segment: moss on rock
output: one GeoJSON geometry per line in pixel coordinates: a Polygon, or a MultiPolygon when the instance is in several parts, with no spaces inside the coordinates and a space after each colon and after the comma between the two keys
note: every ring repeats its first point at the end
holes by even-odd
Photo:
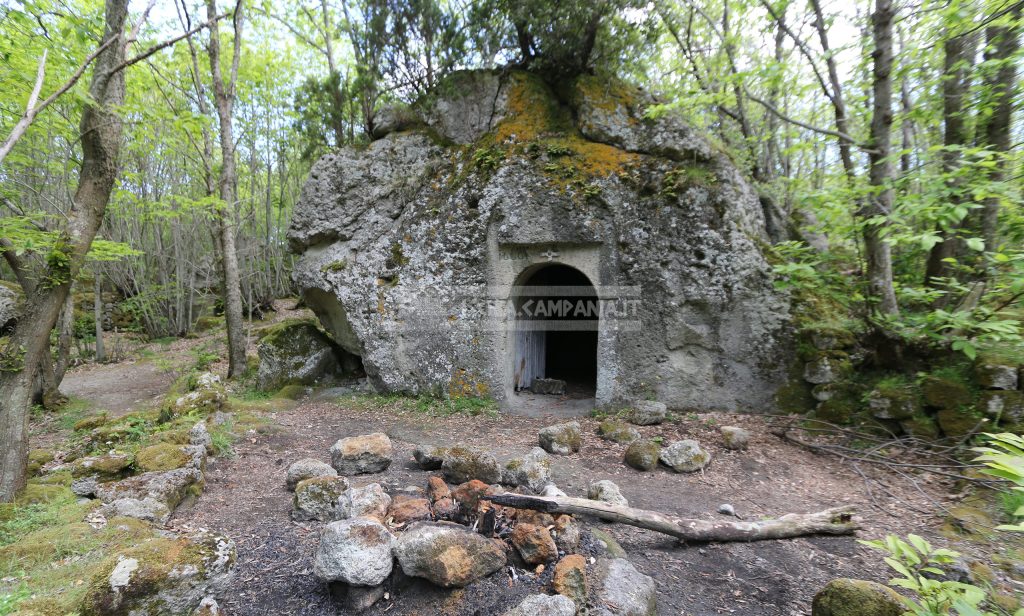
{"type": "Polygon", "coordinates": [[[99,414],[84,418],[75,423],[73,429],[76,431],[86,431],[95,429],[103,425],[108,421],[108,417],[106,413],[101,413],[99,414]]]}
{"type": "Polygon", "coordinates": [[[633,442],[641,437],[640,433],[634,428],[622,421],[611,419],[607,419],[600,423],[597,431],[599,436],[603,439],[618,443],[627,444],[633,442]]]}
{"type": "Polygon", "coordinates": [[[169,443],[161,443],[141,449],[135,456],[135,465],[141,472],[160,471],[168,471],[183,467],[189,462],[189,456],[183,451],[181,446],[169,443]]]}
{"type": "Polygon", "coordinates": [[[969,435],[985,419],[973,409],[968,407],[964,407],[960,409],[944,409],[939,411],[937,415],[938,424],[944,434],[949,437],[956,438],[961,438],[969,435]]]}
{"type": "Polygon", "coordinates": [[[923,378],[921,385],[921,391],[927,405],[939,409],[953,409],[972,403],[973,395],[969,386],[964,382],[949,376],[933,375],[923,378]]]}
{"type": "Polygon", "coordinates": [[[643,471],[653,470],[657,466],[662,447],[655,441],[648,439],[642,440],[634,441],[626,450],[624,458],[626,464],[633,468],[643,471]]]}
{"type": "Polygon", "coordinates": [[[27,472],[29,477],[31,477],[39,473],[42,467],[53,460],[54,456],[51,451],[43,449],[33,449],[29,451],[28,458],[27,472]]]}
{"type": "Polygon", "coordinates": [[[829,582],[814,598],[812,606],[812,616],[901,616],[904,612],[904,608],[897,593],[888,587],[875,582],[845,578],[841,578],[829,582]]]}
{"type": "Polygon", "coordinates": [[[21,492],[18,493],[15,499],[15,503],[20,506],[35,504],[46,503],[62,500],[70,500],[74,499],[74,494],[65,486],[30,481],[21,492]]]}

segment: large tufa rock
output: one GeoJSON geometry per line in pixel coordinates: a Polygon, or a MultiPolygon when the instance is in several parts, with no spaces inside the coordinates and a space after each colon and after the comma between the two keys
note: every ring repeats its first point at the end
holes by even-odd
{"type": "Polygon", "coordinates": [[[528,454],[508,460],[502,470],[501,483],[510,486],[525,486],[535,493],[541,492],[550,482],[551,477],[550,458],[544,450],[535,446],[528,454]]]}
{"type": "Polygon", "coordinates": [[[495,457],[488,453],[460,446],[446,449],[443,454],[441,469],[447,480],[453,483],[463,483],[475,479],[488,484],[497,483],[501,480],[502,470],[500,465],[495,457]]]}
{"type": "Polygon", "coordinates": [[[330,449],[332,466],[342,475],[353,475],[384,472],[391,464],[392,446],[389,438],[383,432],[340,439],[330,449]]]}
{"type": "Polygon", "coordinates": [[[700,447],[696,440],[686,439],[681,441],[674,442],[661,450],[659,458],[662,463],[671,468],[676,472],[694,472],[702,469],[710,463],[711,457],[709,453],[700,447]]]}
{"type": "Polygon", "coordinates": [[[191,614],[200,607],[205,598],[223,592],[230,580],[236,559],[234,544],[228,539],[205,532],[199,532],[183,537],[159,537],[150,539],[104,561],[91,579],[80,611],[83,616],[172,616],[182,614],[191,614]]]}
{"type": "Polygon", "coordinates": [[[392,548],[394,541],[393,535],[378,521],[366,517],[332,522],[325,527],[314,560],[314,573],[321,580],[327,582],[342,582],[355,586],[376,586],[384,582],[392,572],[393,564],[392,548]]]}
{"type": "Polygon", "coordinates": [[[287,239],[298,257],[294,269],[295,284],[332,338],[347,351],[360,357],[372,387],[379,392],[428,393],[467,389],[508,401],[513,394],[512,339],[490,325],[490,311],[465,311],[465,298],[493,288],[503,297],[522,271],[550,261],[573,266],[604,286],[644,288],[644,300],[635,315],[642,331],[610,328],[602,342],[596,396],[598,405],[618,405],[647,396],[654,382],[658,398],[673,408],[717,409],[768,406],[775,388],[784,381],[788,306],[784,294],[775,290],[759,245],[769,237],[759,197],[734,164],[673,113],[646,116],[653,99],[619,83],[587,76],[560,85],[561,99],[535,74],[508,70],[463,72],[448,78],[412,109],[426,126],[386,119],[383,133],[403,125],[414,130],[390,133],[364,147],[346,147],[325,156],[314,165],[292,217],[287,239]]]}
{"type": "Polygon", "coordinates": [[[259,388],[266,391],[276,390],[288,385],[313,385],[357,370],[358,360],[340,348],[314,323],[307,321],[287,321],[270,327],[264,331],[257,348],[259,363],[256,381],[259,388]]]}
{"type": "Polygon", "coordinates": [[[604,616],[654,616],[656,612],[656,587],[653,579],[639,572],[629,561],[622,558],[601,559],[594,568],[593,580],[591,585],[594,590],[596,608],[592,613],[604,616]]]}
{"type": "Polygon", "coordinates": [[[574,616],[576,612],[576,606],[572,600],[562,595],[552,595],[534,594],[528,596],[514,608],[505,612],[502,616],[574,616]]]}
{"type": "Polygon", "coordinates": [[[580,450],[582,443],[582,437],[580,424],[574,421],[566,423],[550,426],[541,429],[538,435],[540,446],[549,453],[560,455],[568,455],[580,450]]]}
{"type": "Polygon", "coordinates": [[[896,592],[886,586],[870,581],[841,578],[830,582],[814,597],[812,605],[812,616],[899,616],[906,611],[896,592]]]}
{"type": "Polygon", "coordinates": [[[665,404],[655,401],[644,400],[635,403],[633,408],[629,416],[629,420],[634,424],[644,426],[661,424],[667,418],[667,408],[665,404]]]}
{"type": "Polygon", "coordinates": [[[628,507],[628,500],[622,495],[618,485],[609,480],[598,480],[591,483],[588,488],[588,493],[587,497],[592,500],[600,501],[619,506],[628,507]]]}
{"type": "Polygon", "coordinates": [[[501,568],[506,562],[506,554],[498,541],[488,539],[457,524],[439,522],[435,523],[415,523],[400,535],[394,546],[394,553],[404,573],[409,576],[424,578],[442,587],[462,587],[501,568]]]}
{"type": "Polygon", "coordinates": [[[311,458],[305,458],[292,463],[287,470],[286,481],[286,486],[289,491],[294,491],[297,484],[303,480],[316,477],[337,476],[337,471],[330,465],[322,461],[311,458]]]}
{"type": "Polygon", "coordinates": [[[296,485],[293,500],[292,518],[297,521],[307,521],[311,520],[328,521],[341,517],[339,513],[340,501],[348,488],[348,483],[345,478],[334,476],[319,476],[302,480],[296,485]]]}

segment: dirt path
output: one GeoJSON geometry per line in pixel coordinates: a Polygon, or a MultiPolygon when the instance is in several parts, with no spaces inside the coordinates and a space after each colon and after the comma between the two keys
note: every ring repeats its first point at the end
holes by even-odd
{"type": "MultiPolygon", "coordinates": [[[[290,522],[290,494],[283,486],[284,471],[292,461],[306,456],[327,460],[329,446],[338,438],[374,431],[388,432],[396,448],[395,461],[386,473],[356,478],[355,485],[381,481],[395,487],[424,485],[428,474],[410,463],[415,443],[448,444],[461,443],[485,447],[499,456],[523,453],[536,444],[536,431],[551,419],[514,416],[437,418],[410,412],[380,413],[317,400],[274,414],[277,431],[267,436],[250,435],[237,445],[236,456],[210,465],[207,489],[192,509],[176,513],[174,524],[218,529],[236,540],[240,567],[223,603],[227,614],[238,616],[281,614],[324,615],[342,613],[311,573],[320,525],[290,522]]],[[[741,516],[754,517],[811,511],[847,503],[859,505],[867,520],[862,537],[878,537],[887,532],[921,532],[936,521],[913,513],[909,507],[927,509],[934,494],[915,493],[906,486],[893,485],[893,494],[909,494],[901,500],[874,495],[884,512],[874,508],[859,476],[838,463],[783,443],[768,432],[766,418],[716,415],[692,416],[682,423],[642,428],[644,434],[672,439],[694,436],[708,447],[715,459],[704,473],[680,475],[663,470],[644,474],[622,465],[623,447],[596,438],[596,420],[581,419],[587,436],[581,453],[553,458],[554,481],[571,495],[583,495],[590,480],[613,479],[633,505],[681,516],[713,518],[719,503],[732,503],[741,516]],[[717,426],[724,422],[746,426],[756,434],[749,452],[729,452],[718,447],[717,426]]],[[[848,576],[884,581],[888,576],[879,556],[858,545],[853,537],[813,538],[755,543],[686,546],[654,533],[620,525],[599,524],[619,540],[636,566],[657,581],[659,614],[698,616],[717,614],[786,615],[808,614],[812,595],[833,577],[848,576]]],[[[500,614],[521,596],[540,587],[547,579],[522,575],[516,583],[498,573],[489,580],[450,594],[420,584],[397,590],[371,610],[371,614],[500,614]]]]}
{"type": "Polygon", "coordinates": [[[174,381],[175,373],[161,368],[152,363],[140,360],[123,362],[114,364],[88,364],[71,370],[64,378],[60,387],[62,392],[85,400],[97,411],[105,411],[112,416],[117,416],[158,404],[174,381]]]}

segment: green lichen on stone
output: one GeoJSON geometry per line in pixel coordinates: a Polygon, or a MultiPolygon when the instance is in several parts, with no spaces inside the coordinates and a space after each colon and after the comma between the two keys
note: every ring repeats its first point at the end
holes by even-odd
{"type": "Polygon", "coordinates": [[[611,534],[599,528],[591,527],[589,531],[593,538],[605,546],[605,550],[610,558],[627,558],[626,552],[611,534]]]}
{"type": "Polygon", "coordinates": [[[276,398],[291,400],[298,400],[305,396],[307,390],[306,386],[299,384],[292,384],[284,386],[277,391],[274,396],[276,398]]]}
{"type": "Polygon", "coordinates": [[[845,578],[841,578],[829,582],[814,598],[812,606],[812,616],[901,616],[905,611],[897,593],[888,587],[875,582],[845,578]]]}
{"type": "Polygon", "coordinates": [[[135,465],[141,472],[162,471],[168,471],[183,467],[189,462],[189,458],[179,445],[168,443],[160,443],[142,449],[135,455],[135,465]]]}
{"type": "Polygon", "coordinates": [[[290,336],[294,333],[293,328],[304,326],[309,326],[319,329],[317,322],[312,318],[289,318],[269,326],[257,330],[256,332],[259,342],[275,346],[287,344],[290,336]]]}
{"type": "Polygon", "coordinates": [[[952,375],[933,373],[923,378],[921,382],[921,390],[925,401],[929,406],[940,409],[945,408],[956,408],[963,405],[971,404],[974,396],[970,386],[963,380],[952,375]]]}
{"type": "Polygon", "coordinates": [[[633,468],[643,471],[648,471],[656,468],[662,447],[657,442],[652,439],[636,440],[627,448],[624,459],[626,464],[633,468]]]}
{"type": "Polygon", "coordinates": [[[101,479],[116,479],[126,474],[133,461],[133,456],[123,453],[110,453],[104,455],[76,460],[71,467],[71,472],[74,477],[85,477],[97,474],[101,479]]]}
{"type": "Polygon", "coordinates": [[[774,398],[775,405],[778,411],[784,414],[803,414],[815,408],[816,402],[812,394],[812,386],[804,380],[802,375],[803,369],[802,364],[796,363],[790,371],[790,375],[786,383],[777,389],[774,398]]]}
{"type": "Polygon", "coordinates": [[[73,499],[74,495],[67,487],[60,485],[55,485],[33,481],[29,481],[23,490],[18,493],[15,499],[15,503],[20,506],[25,506],[35,504],[47,503],[55,501],[73,499]]]}
{"type": "Polygon", "coordinates": [[[640,435],[636,429],[631,427],[625,422],[612,419],[606,419],[600,423],[597,432],[603,439],[618,443],[626,444],[638,439],[640,435]]]}
{"type": "Polygon", "coordinates": [[[319,270],[323,273],[335,273],[343,271],[347,268],[348,264],[347,259],[340,259],[323,265],[319,270]]]}
{"type": "Polygon", "coordinates": [[[907,419],[900,421],[900,426],[905,433],[911,436],[927,440],[932,440],[937,439],[940,435],[939,427],[933,418],[923,413],[919,413],[907,419]]]}
{"type": "Polygon", "coordinates": [[[76,431],[86,431],[95,429],[103,425],[108,421],[108,417],[106,413],[101,413],[99,414],[84,418],[75,423],[73,429],[76,431]]]}
{"type": "Polygon", "coordinates": [[[958,409],[942,409],[936,415],[939,426],[947,437],[960,438],[968,436],[972,431],[984,429],[984,417],[974,409],[970,407],[962,407],[958,409]]]}
{"type": "Polygon", "coordinates": [[[42,467],[53,460],[54,456],[51,451],[43,449],[33,449],[29,451],[28,458],[27,472],[30,477],[38,474],[42,467]]]}

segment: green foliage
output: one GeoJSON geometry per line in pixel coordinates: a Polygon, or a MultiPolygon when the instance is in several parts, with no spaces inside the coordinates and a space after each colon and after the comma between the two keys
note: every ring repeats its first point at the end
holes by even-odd
{"type": "MultiPolygon", "coordinates": [[[[974,461],[983,463],[987,467],[983,470],[986,474],[1011,482],[1013,495],[1004,498],[1003,503],[1020,503],[1019,507],[1011,513],[1015,517],[1024,517],[1024,458],[1024,436],[1010,433],[990,434],[986,433],[987,446],[977,447],[972,450],[980,454],[974,461]]],[[[998,527],[998,529],[1019,532],[1024,532],[1024,524],[1017,523],[998,527]]]]}
{"type": "Polygon", "coordinates": [[[942,579],[946,575],[943,566],[951,564],[960,556],[957,552],[942,548],[933,548],[931,544],[918,535],[911,534],[904,540],[894,535],[887,535],[884,540],[858,541],[862,544],[887,554],[883,560],[900,576],[889,581],[890,585],[912,592],[916,598],[908,598],[901,595],[901,599],[911,616],[948,616],[951,612],[961,616],[987,616],[992,613],[979,611],[986,598],[986,590],[973,585],[942,579]]]}
{"type": "Polygon", "coordinates": [[[475,167],[484,171],[494,171],[501,165],[504,160],[505,156],[504,152],[499,148],[495,147],[483,147],[474,151],[472,160],[475,167]]]}

